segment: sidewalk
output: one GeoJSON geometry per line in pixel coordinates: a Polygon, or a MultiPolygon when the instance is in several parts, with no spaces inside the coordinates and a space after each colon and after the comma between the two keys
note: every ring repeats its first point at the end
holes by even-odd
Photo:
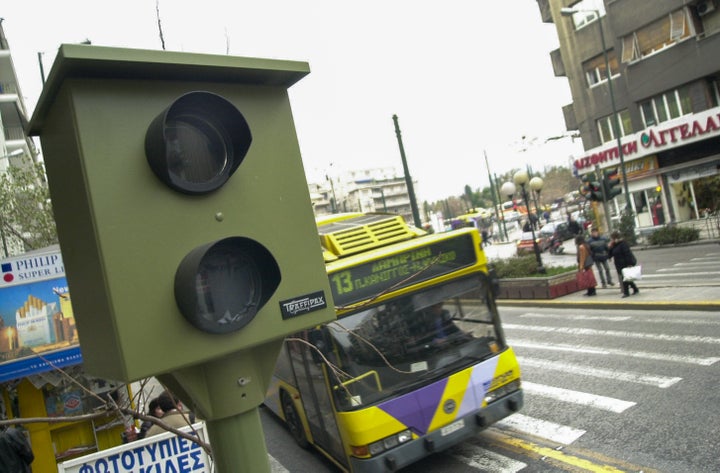
{"type": "Polygon", "coordinates": [[[585,296],[585,291],[580,291],[554,299],[497,299],[498,306],[555,307],[570,307],[592,309],[624,309],[628,310],[639,309],[674,310],[695,310],[720,311],[720,287],[715,285],[687,287],[644,286],[641,281],[637,283],[640,292],[627,298],[622,298],[618,284],[606,289],[598,287],[596,296],[585,296]]]}
{"type": "MultiPolygon", "coordinates": [[[[553,307],[570,307],[592,309],[622,309],[631,310],[635,309],[678,310],[703,310],[720,312],[720,286],[715,283],[709,283],[705,285],[679,286],[675,285],[669,286],[656,283],[639,281],[637,284],[640,292],[627,298],[621,298],[620,287],[616,284],[605,289],[598,287],[596,296],[585,296],[585,291],[580,291],[554,299],[497,299],[498,306],[553,307]]],[[[498,257],[509,257],[504,255],[510,252],[510,248],[489,250],[493,246],[485,248],[489,258],[498,257]]],[[[575,258],[576,249],[572,241],[567,241],[564,246],[566,255],[575,258]]],[[[697,244],[709,243],[706,239],[697,244]]],[[[640,248],[648,248],[647,245],[640,248]]]]}

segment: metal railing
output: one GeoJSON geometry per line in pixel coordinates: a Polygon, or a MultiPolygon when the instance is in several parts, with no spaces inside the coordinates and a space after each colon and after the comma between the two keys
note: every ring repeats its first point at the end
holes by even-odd
{"type": "MultiPolygon", "coordinates": [[[[703,217],[686,221],[673,223],[673,225],[683,228],[693,228],[699,231],[699,235],[700,240],[715,239],[720,239],[720,215],[716,214],[708,214],[703,217]]],[[[656,225],[658,226],[640,227],[636,231],[639,242],[647,242],[648,237],[654,232],[665,227],[667,225],[656,225]]]]}

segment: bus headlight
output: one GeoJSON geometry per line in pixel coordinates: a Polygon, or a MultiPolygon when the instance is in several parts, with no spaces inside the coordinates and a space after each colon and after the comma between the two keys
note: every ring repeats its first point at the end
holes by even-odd
{"type": "Polygon", "coordinates": [[[352,451],[354,456],[359,457],[376,456],[399,445],[412,440],[412,434],[410,429],[397,433],[365,446],[352,446],[352,451]]]}
{"type": "Polygon", "coordinates": [[[485,403],[488,404],[513,392],[521,388],[521,382],[519,378],[513,381],[488,392],[484,398],[485,403]]]}

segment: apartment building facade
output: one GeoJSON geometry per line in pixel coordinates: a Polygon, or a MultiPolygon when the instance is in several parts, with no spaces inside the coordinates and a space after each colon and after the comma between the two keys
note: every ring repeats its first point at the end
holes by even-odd
{"type": "MultiPolygon", "coordinates": [[[[615,168],[624,168],[630,205],[636,216],[636,226],[646,227],[703,218],[720,213],[720,0],[537,0],[542,21],[555,24],[560,47],[550,53],[555,76],[568,78],[573,101],[563,108],[567,130],[579,130],[586,151],[573,160],[578,175],[615,168]]],[[[609,204],[611,214],[616,217],[627,201],[625,191],[609,204]]]]}
{"type": "Polygon", "coordinates": [[[408,223],[413,224],[413,217],[410,196],[404,176],[398,174],[393,167],[383,167],[348,171],[335,178],[328,177],[325,182],[308,184],[316,217],[341,212],[381,212],[397,214],[403,216],[408,223]]]}
{"type": "MultiPolygon", "coordinates": [[[[2,132],[0,136],[0,174],[7,173],[8,169],[13,166],[20,167],[36,161],[38,152],[30,138],[26,135],[24,126],[27,122],[28,115],[17,78],[8,42],[2,26],[3,19],[0,17],[0,128],[2,132]]],[[[21,254],[25,251],[23,243],[13,232],[1,214],[0,216],[0,254],[4,257],[21,254]]]]}

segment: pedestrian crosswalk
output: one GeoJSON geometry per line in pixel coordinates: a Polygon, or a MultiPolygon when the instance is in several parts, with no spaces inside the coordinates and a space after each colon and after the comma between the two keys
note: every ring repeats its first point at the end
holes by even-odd
{"type": "MultiPolygon", "coordinates": [[[[491,427],[490,431],[497,430],[514,435],[531,436],[559,446],[571,446],[588,433],[597,430],[594,420],[601,412],[606,422],[614,423],[641,406],[647,407],[658,395],[675,396],[687,376],[697,376],[695,371],[688,373],[688,369],[707,370],[720,362],[719,320],[711,314],[696,313],[683,315],[634,311],[614,314],[604,314],[587,311],[576,313],[574,309],[551,309],[530,310],[506,308],[506,334],[517,355],[522,371],[526,408],[491,427]],[[539,402],[551,403],[552,408],[543,410],[532,408],[539,402]],[[572,419],[571,423],[559,421],[552,412],[569,412],[557,418],[572,419]],[[603,386],[602,393],[592,391],[596,386],[603,386]],[[557,385],[550,380],[561,380],[557,385]],[[607,395],[617,391],[617,396],[607,395]]],[[[505,472],[530,471],[531,466],[490,450],[481,441],[463,443],[461,455],[454,448],[450,451],[454,461],[463,461],[467,467],[477,464],[477,458],[483,457],[481,472],[505,472]]]]}
{"type": "MultiPolygon", "coordinates": [[[[656,285],[661,284],[669,285],[674,284],[716,283],[720,280],[720,252],[711,252],[705,252],[702,256],[692,257],[685,261],[680,261],[662,266],[651,272],[644,271],[642,278],[645,282],[656,285]]],[[[642,255],[636,255],[641,259],[642,255]]]]}
{"type": "MultiPolygon", "coordinates": [[[[568,452],[588,452],[588,438],[611,438],[622,425],[634,425],[638,411],[662,411],[665,402],[674,407],[680,403],[687,385],[694,385],[716,373],[720,362],[720,320],[711,312],[606,311],[564,308],[541,308],[503,307],[506,337],[516,353],[522,372],[525,405],[521,411],[496,423],[478,437],[437,454],[442,468],[429,470],[424,462],[405,468],[402,472],[449,471],[496,473],[511,473],[537,471],[533,458],[551,458],[558,468],[541,471],[632,471],[632,468],[617,467],[617,463],[633,461],[616,452],[612,456],[599,450],[594,458],[580,457],[568,452]]],[[[286,473],[294,471],[270,456],[271,473],[286,473]]],[[[664,469],[638,461],[645,467],[664,469]]],[[[713,471],[692,468],[683,471],[713,471]]]]}

